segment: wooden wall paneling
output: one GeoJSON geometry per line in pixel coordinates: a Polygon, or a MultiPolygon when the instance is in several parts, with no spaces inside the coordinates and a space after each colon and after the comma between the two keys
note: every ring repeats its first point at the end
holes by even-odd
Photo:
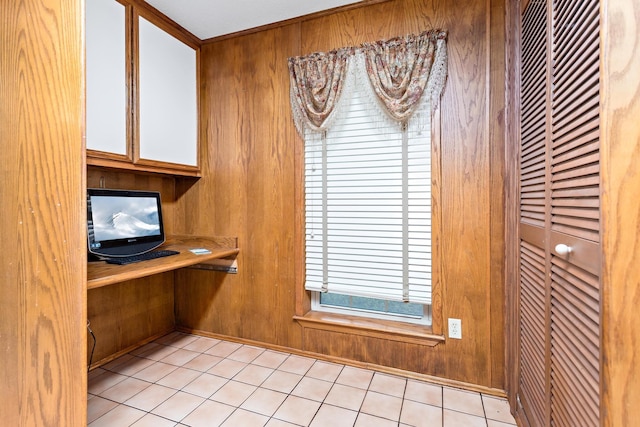
{"type": "MultiPolygon", "coordinates": [[[[301,284],[305,280],[306,268],[306,234],[298,231],[306,228],[305,224],[306,218],[304,209],[296,209],[294,220],[294,250],[293,254],[294,258],[294,283],[301,284]]],[[[300,143],[300,137],[294,134],[293,139],[299,141],[294,143],[294,182],[304,183],[305,169],[304,144],[300,143]]],[[[311,310],[311,294],[301,289],[294,289],[295,299],[295,316],[303,316],[311,310]]],[[[294,185],[294,206],[304,206],[306,195],[304,185],[294,185]]],[[[296,47],[296,53],[300,55],[300,38],[297,36],[298,44],[296,47]]],[[[296,32],[300,35],[300,24],[296,24],[296,32]]]]}
{"type": "Polygon", "coordinates": [[[489,108],[490,54],[488,21],[489,17],[488,3],[469,2],[457,5],[442,2],[435,7],[441,19],[446,19],[443,26],[449,30],[449,77],[441,105],[442,187],[441,197],[442,217],[442,276],[443,318],[462,318],[462,340],[447,340],[442,354],[448,378],[484,385],[491,384],[491,303],[491,195],[490,136],[488,132],[490,112],[489,108]]]}
{"type": "MultiPolygon", "coordinates": [[[[210,271],[201,271],[184,269],[175,272],[175,307],[176,325],[187,330],[210,332],[215,331],[225,331],[224,335],[235,337],[239,336],[226,331],[232,330],[240,330],[242,326],[238,316],[232,317],[228,315],[221,300],[234,297],[231,290],[234,286],[238,286],[238,279],[229,274],[210,271]],[[194,299],[190,296],[199,296],[194,299]]],[[[240,312],[239,303],[232,303],[236,310],[240,312]]],[[[238,260],[238,267],[240,271],[242,263],[238,260]]],[[[241,251],[237,259],[242,255],[241,251]]],[[[246,326],[250,326],[249,321],[246,326]]]]}
{"type": "MultiPolygon", "coordinates": [[[[287,57],[411,33],[434,27],[449,29],[449,77],[441,105],[442,159],[443,256],[442,281],[443,318],[454,317],[463,319],[463,338],[413,353],[422,362],[411,361],[400,355],[408,348],[402,343],[375,344],[374,340],[350,335],[331,335],[331,347],[325,349],[335,357],[351,353],[350,346],[358,341],[361,347],[352,357],[367,355],[368,361],[471,383],[502,389],[503,373],[492,374],[492,370],[500,368],[503,348],[501,334],[491,332],[493,311],[502,323],[499,307],[504,303],[497,269],[492,271],[492,251],[498,251],[502,232],[492,241],[503,201],[494,209],[491,204],[501,179],[500,166],[492,171],[490,161],[501,156],[499,129],[491,136],[488,129],[500,122],[502,96],[489,90],[490,81],[500,79],[504,55],[499,45],[492,51],[488,24],[504,26],[502,3],[469,1],[454,3],[443,1],[394,0],[308,20],[296,24],[204,45],[201,52],[203,105],[202,110],[207,142],[203,145],[202,178],[188,190],[178,184],[178,213],[183,233],[237,235],[239,239],[239,274],[219,277],[219,273],[184,271],[176,275],[176,308],[178,325],[187,328],[199,327],[207,332],[306,350],[306,344],[314,348],[325,333],[315,330],[305,331],[304,346],[300,326],[291,319],[295,313],[296,287],[303,285],[294,273],[299,251],[294,248],[294,220],[302,207],[296,188],[295,154],[301,141],[295,132],[290,112],[287,57]]],[[[503,29],[496,28],[494,43],[503,29]]]]}
{"type": "MultiPolygon", "coordinates": [[[[130,350],[140,344],[147,341],[152,337],[157,337],[173,330],[175,325],[174,316],[174,301],[173,272],[169,272],[89,290],[87,294],[87,302],[88,318],[96,339],[96,347],[93,355],[92,366],[96,366],[112,359],[114,355],[118,355],[126,350],[130,350]]],[[[90,352],[94,341],[90,336],[88,340],[88,349],[90,352]]]]}
{"type": "Polygon", "coordinates": [[[431,222],[432,232],[431,236],[432,240],[432,264],[431,268],[432,286],[432,304],[431,308],[432,312],[431,333],[437,336],[444,336],[443,302],[442,291],[442,275],[441,273],[444,262],[441,252],[442,246],[441,242],[443,237],[442,230],[443,215],[440,195],[442,191],[442,173],[441,154],[442,150],[441,125],[441,110],[439,107],[434,110],[431,118],[432,122],[431,143],[431,189],[432,195],[431,222]]]}
{"type": "MultiPolygon", "coordinates": [[[[447,16],[447,8],[446,3],[439,0],[434,0],[427,2],[405,1],[391,1],[308,20],[301,23],[300,45],[301,55],[307,54],[318,51],[326,51],[345,46],[356,46],[362,43],[385,39],[412,33],[416,34],[426,29],[437,28],[452,30],[450,20],[447,16]]],[[[477,13],[478,9],[485,11],[485,7],[469,6],[470,14],[477,13]]]]}
{"type": "MultiPolygon", "coordinates": [[[[377,366],[387,366],[392,367],[398,365],[403,366],[403,370],[415,372],[431,372],[433,376],[439,377],[444,376],[446,368],[441,358],[433,357],[424,357],[424,346],[413,344],[401,344],[397,346],[398,352],[394,354],[384,350],[390,345],[387,340],[372,338],[363,335],[355,336],[351,334],[329,332],[325,330],[304,329],[304,340],[306,344],[305,351],[326,355],[333,355],[334,360],[354,360],[366,365],[377,366]]],[[[435,351],[439,351],[436,346],[435,351]]]]}
{"type": "Polygon", "coordinates": [[[505,178],[504,182],[505,202],[505,329],[506,348],[505,365],[506,370],[505,387],[512,413],[516,412],[517,403],[516,392],[519,375],[518,350],[520,346],[519,337],[519,332],[518,302],[520,298],[519,291],[519,273],[520,269],[517,255],[519,251],[520,240],[519,233],[519,145],[520,113],[519,103],[520,85],[518,77],[521,72],[521,64],[519,59],[520,45],[520,11],[519,4],[515,2],[506,2],[506,29],[505,33],[506,65],[505,122],[506,126],[505,141],[505,178]]]}
{"type": "Polygon", "coordinates": [[[489,50],[488,54],[489,80],[487,87],[487,131],[490,143],[489,154],[491,187],[490,188],[490,280],[491,292],[490,296],[491,342],[491,386],[497,388],[505,388],[505,325],[505,269],[506,265],[505,248],[505,202],[507,195],[506,171],[505,167],[506,143],[505,111],[506,75],[508,71],[506,67],[506,6],[503,0],[491,0],[491,11],[487,15],[488,40],[489,50]]]}
{"type": "Polygon", "coordinates": [[[640,23],[640,5],[635,0],[602,0],[601,78],[602,82],[601,117],[601,236],[603,248],[601,283],[602,288],[601,363],[601,425],[613,427],[635,424],[640,417],[640,408],[637,404],[637,397],[640,393],[640,364],[637,359],[640,352],[640,317],[637,312],[640,301],[640,250],[638,246],[638,235],[640,228],[640,170],[640,126],[638,120],[640,116],[640,35],[637,30],[640,23]]]}
{"type": "Polygon", "coordinates": [[[3,208],[0,217],[2,282],[0,286],[0,335],[2,342],[0,353],[0,393],[3,425],[35,426],[86,425],[86,366],[85,362],[86,312],[86,234],[83,228],[84,182],[84,72],[83,3],[78,0],[42,3],[19,0],[8,0],[0,3],[0,124],[0,199],[3,208]]]}
{"type": "Polygon", "coordinates": [[[237,236],[240,252],[237,259],[240,274],[218,279],[213,272],[181,272],[177,287],[176,304],[179,324],[190,327],[197,318],[200,325],[222,324],[222,330],[215,330],[228,335],[299,347],[299,331],[293,327],[294,295],[292,287],[294,270],[293,246],[294,202],[294,134],[289,104],[289,84],[286,58],[297,53],[297,26],[289,26],[262,33],[253,34],[204,46],[202,50],[202,74],[203,110],[207,115],[202,118],[207,133],[202,156],[202,178],[192,189],[185,191],[179,206],[184,219],[184,233],[225,235],[237,236]],[[208,312],[194,312],[193,307],[208,307],[208,312]]]}

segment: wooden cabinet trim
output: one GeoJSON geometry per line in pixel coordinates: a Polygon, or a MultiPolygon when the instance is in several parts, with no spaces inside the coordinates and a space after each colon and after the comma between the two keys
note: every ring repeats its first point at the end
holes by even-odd
{"type": "Polygon", "coordinates": [[[152,162],[152,161],[137,163],[132,163],[127,159],[111,154],[107,156],[102,156],[102,151],[98,157],[93,153],[87,153],[87,165],[113,169],[121,171],[129,171],[143,173],[153,173],[162,174],[170,176],[178,176],[200,178],[201,172],[199,168],[194,166],[178,165],[160,162],[152,162]]]}

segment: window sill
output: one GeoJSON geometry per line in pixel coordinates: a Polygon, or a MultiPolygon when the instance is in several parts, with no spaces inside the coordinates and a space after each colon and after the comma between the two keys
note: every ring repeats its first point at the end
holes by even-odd
{"type": "Polygon", "coordinates": [[[446,341],[443,335],[433,335],[431,326],[425,326],[408,323],[375,319],[370,319],[357,316],[351,316],[324,312],[310,311],[302,316],[294,316],[294,320],[300,323],[303,328],[317,329],[321,330],[352,334],[426,346],[433,347],[440,343],[446,341]]]}

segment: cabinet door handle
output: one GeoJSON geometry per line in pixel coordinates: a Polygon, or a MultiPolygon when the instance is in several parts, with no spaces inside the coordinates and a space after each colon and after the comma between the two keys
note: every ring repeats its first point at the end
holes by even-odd
{"type": "Polygon", "coordinates": [[[562,255],[561,256],[570,254],[572,252],[572,248],[569,246],[565,244],[559,244],[555,246],[555,251],[558,255],[562,255]]]}

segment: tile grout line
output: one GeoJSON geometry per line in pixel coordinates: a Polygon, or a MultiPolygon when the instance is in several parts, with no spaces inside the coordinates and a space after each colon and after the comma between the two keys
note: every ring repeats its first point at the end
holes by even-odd
{"type": "Polygon", "coordinates": [[[444,407],[444,387],[441,387],[441,417],[442,427],[444,427],[445,420],[444,407]]]}
{"type": "MultiPolygon", "coordinates": [[[[396,424],[401,425],[403,411],[407,408],[408,401],[432,407],[436,406],[418,398],[413,398],[407,394],[411,379],[398,376],[405,381],[401,395],[380,390],[380,382],[373,391],[372,388],[377,375],[386,376],[376,370],[364,369],[372,374],[362,389],[347,377],[338,383],[348,365],[320,361],[311,357],[299,356],[309,360],[310,365],[302,372],[290,372],[280,368],[294,355],[290,353],[273,352],[284,357],[279,363],[271,364],[265,360],[264,364],[255,363],[259,358],[267,353],[268,349],[242,344],[224,356],[206,353],[218,345],[227,343],[237,344],[216,339],[214,344],[202,350],[184,348],[205,337],[190,336],[185,334],[176,334],[169,338],[166,336],[150,343],[156,344],[147,351],[136,354],[128,353],[122,356],[122,362],[113,364],[107,368],[101,367],[104,372],[97,375],[88,382],[95,381],[104,375],[117,375],[125,377],[122,381],[109,385],[98,393],[88,393],[89,404],[92,399],[98,398],[114,403],[114,407],[92,420],[92,424],[119,407],[126,407],[144,413],[141,417],[135,420],[131,425],[135,424],[148,414],[178,424],[195,412],[208,401],[229,406],[234,409],[221,423],[227,422],[231,416],[241,410],[264,417],[267,424],[272,420],[290,422],[274,416],[291,396],[319,404],[307,425],[311,425],[318,416],[323,406],[334,407],[356,413],[356,423],[362,413],[372,417],[394,421],[383,416],[361,412],[368,395],[374,392],[387,397],[400,398],[400,407],[396,424]],[[178,421],[153,412],[180,392],[204,400],[186,414],[178,421]],[[241,407],[260,389],[286,394],[285,398],[270,415],[241,407]],[[326,402],[329,396],[337,385],[356,388],[365,391],[357,410],[326,402]],[[143,410],[126,403],[153,385],[168,388],[172,393],[149,410],[143,410]],[[210,398],[231,381],[256,388],[238,404],[231,405],[210,398]],[[141,381],[147,384],[145,388],[136,392],[121,403],[101,395],[129,379],[141,381]],[[320,400],[292,394],[305,378],[321,381],[330,382],[330,387],[320,400]],[[205,374],[223,379],[225,383],[206,397],[183,390],[205,374]],[[287,393],[263,386],[277,372],[300,376],[287,393]],[[180,369],[192,372],[197,375],[179,388],[158,383],[180,369]],[[270,374],[257,384],[236,379],[243,371],[252,366],[270,370],[270,374]],[[228,378],[207,372],[225,360],[229,360],[243,364],[242,368],[228,378]],[[158,363],[165,365],[173,369],[153,381],[133,376],[158,363]],[[329,363],[340,367],[338,371],[329,381],[321,376],[317,377],[308,375],[318,363],[329,363]],[[183,366],[204,354],[219,359],[211,366],[204,369],[183,366]],[[180,356],[175,358],[175,362],[170,363],[163,361],[180,350],[191,352],[196,355],[179,365],[180,356]],[[141,360],[148,360],[150,364],[128,374],[122,374],[119,370],[129,363],[133,365],[141,360]],[[253,349],[260,350],[254,358],[250,353],[239,354],[235,360],[232,355],[244,349],[253,349]],[[152,358],[153,354],[166,352],[169,348],[174,350],[159,358],[152,358]]],[[[440,403],[439,410],[443,427],[445,426],[444,400],[445,386],[439,386],[440,403]]],[[[473,393],[480,397],[485,427],[490,425],[483,393],[473,393]]],[[[458,408],[449,410],[462,414],[474,416],[474,414],[458,408]]],[[[397,377],[390,374],[391,379],[397,377]]],[[[427,382],[420,381],[420,383],[431,384],[427,382]]]]}

